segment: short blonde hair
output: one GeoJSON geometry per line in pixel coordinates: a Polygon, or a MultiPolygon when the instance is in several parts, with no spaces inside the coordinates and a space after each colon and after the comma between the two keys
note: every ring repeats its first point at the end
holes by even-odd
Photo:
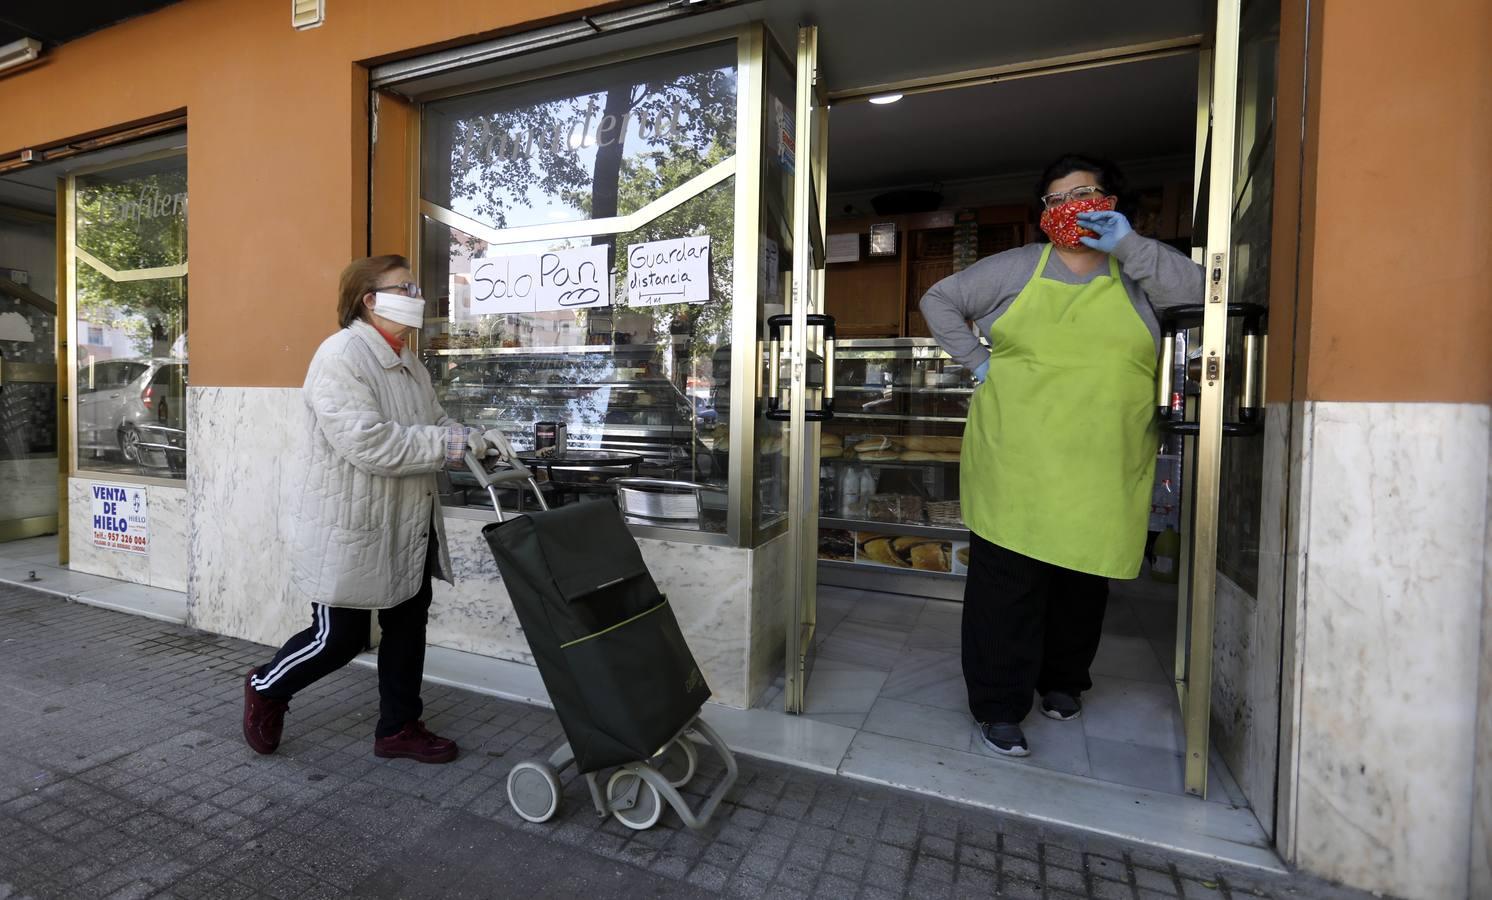
{"type": "Polygon", "coordinates": [[[409,262],[404,256],[391,254],[369,257],[353,261],[341,273],[339,284],[338,319],[340,327],[345,328],[364,316],[363,296],[370,292],[375,292],[382,277],[390,271],[409,268],[409,262]]]}

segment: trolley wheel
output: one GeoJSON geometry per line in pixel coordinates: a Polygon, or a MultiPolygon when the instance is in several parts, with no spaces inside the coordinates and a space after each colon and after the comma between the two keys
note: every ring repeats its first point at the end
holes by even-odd
{"type": "Polygon", "coordinates": [[[514,766],[507,779],[507,792],[510,803],[519,816],[530,822],[543,823],[554,817],[558,810],[561,796],[561,786],[555,770],[545,763],[530,760],[521,762],[514,766]]]}
{"type": "Polygon", "coordinates": [[[640,831],[649,829],[658,822],[662,814],[664,805],[658,790],[634,772],[624,769],[614,772],[608,781],[606,794],[609,808],[615,818],[628,828],[640,831]]]}
{"type": "Polygon", "coordinates": [[[698,753],[691,740],[685,737],[679,737],[672,741],[651,761],[654,767],[667,779],[672,787],[680,788],[687,784],[696,774],[698,765],[698,753]]]}

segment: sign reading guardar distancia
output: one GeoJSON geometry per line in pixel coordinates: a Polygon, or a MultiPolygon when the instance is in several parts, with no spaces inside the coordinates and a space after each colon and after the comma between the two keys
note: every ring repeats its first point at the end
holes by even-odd
{"type": "Polygon", "coordinates": [[[148,511],[146,489],[142,487],[101,483],[90,483],[93,541],[95,546],[107,549],[139,553],[149,553],[148,511]]]}

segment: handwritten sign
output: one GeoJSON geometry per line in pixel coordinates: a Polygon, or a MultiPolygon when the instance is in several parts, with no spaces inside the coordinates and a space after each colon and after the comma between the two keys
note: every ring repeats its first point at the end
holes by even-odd
{"type": "Polygon", "coordinates": [[[710,289],[709,252],[710,236],[697,236],[631,245],[627,250],[627,302],[629,306],[653,306],[678,303],[703,303],[709,301],[710,289]]]}
{"type": "Polygon", "coordinates": [[[606,245],[597,245],[542,253],[477,259],[472,261],[470,307],[471,315],[526,313],[607,306],[611,304],[610,285],[606,245]]]}
{"type": "Polygon", "coordinates": [[[148,508],[145,488],[134,486],[90,483],[93,541],[95,546],[106,549],[149,554],[148,508]]]}

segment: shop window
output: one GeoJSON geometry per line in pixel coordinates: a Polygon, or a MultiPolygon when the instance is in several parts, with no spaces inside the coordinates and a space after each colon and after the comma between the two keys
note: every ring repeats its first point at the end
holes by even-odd
{"type": "MultiPolygon", "coordinates": [[[[737,47],[732,41],[430,102],[422,110],[420,279],[429,304],[421,346],[447,413],[473,427],[504,429],[518,450],[534,450],[537,423],[565,423],[571,453],[594,453],[615,474],[651,476],[701,485],[697,517],[643,523],[722,532],[725,528],[735,218],[736,90],[737,47]]],[[[443,502],[456,505],[491,503],[457,472],[443,502]]],[[[577,473],[550,500],[583,500],[591,477],[577,473]]],[[[572,477],[556,470],[556,482],[572,477]]]]}
{"type": "Polygon", "coordinates": [[[74,372],[74,441],[77,469],[140,476],[184,478],[186,457],[187,377],[187,199],[186,156],[172,152],[80,173],[69,178],[71,313],[78,338],[74,372]]]}

